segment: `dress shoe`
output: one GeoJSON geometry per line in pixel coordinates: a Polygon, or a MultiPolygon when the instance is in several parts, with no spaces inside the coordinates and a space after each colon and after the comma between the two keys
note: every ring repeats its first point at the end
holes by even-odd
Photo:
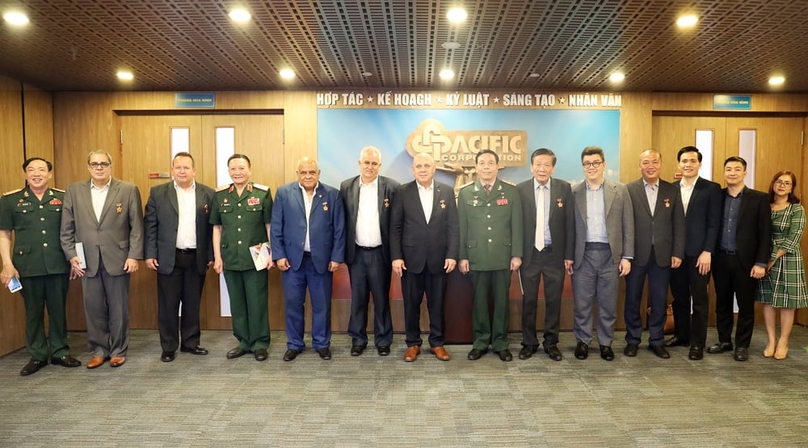
{"type": "Polygon", "coordinates": [[[508,348],[504,350],[498,351],[497,353],[502,361],[504,362],[508,362],[512,361],[513,358],[511,353],[508,348]]]}
{"type": "Polygon", "coordinates": [[[284,353],[283,360],[283,361],[287,362],[292,361],[301,353],[301,351],[290,349],[289,349],[284,353]]]}
{"type": "Polygon", "coordinates": [[[732,351],[733,347],[732,343],[728,342],[719,342],[707,348],[707,353],[713,354],[717,354],[732,351]]]}
{"type": "Polygon", "coordinates": [[[691,360],[699,360],[703,359],[703,348],[699,346],[691,346],[689,351],[688,358],[691,360]]]}
{"type": "Polygon", "coordinates": [[[356,356],[361,356],[364,351],[366,347],[367,346],[357,345],[352,345],[350,352],[350,355],[355,357],[356,356]]]}
{"type": "Polygon", "coordinates": [[[416,345],[412,345],[414,346],[409,346],[406,351],[404,357],[404,361],[407,362],[411,362],[415,361],[420,353],[420,346],[416,345]]]}
{"type": "Polygon", "coordinates": [[[607,361],[611,361],[615,359],[614,353],[611,347],[612,346],[608,346],[600,345],[600,354],[601,358],[607,361]]]}
{"type": "Polygon", "coordinates": [[[181,352],[188,353],[195,355],[208,355],[208,350],[203,347],[199,346],[196,346],[192,348],[181,347],[181,352]]]}
{"type": "Polygon", "coordinates": [[[588,356],[588,345],[584,343],[579,341],[577,344],[574,354],[577,359],[582,360],[586,359],[588,356]]]}
{"type": "Polygon", "coordinates": [[[681,339],[676,336],[673,336],[664,343],[665,348],[666,347],[687,346],[689,345],[689,341],[681,339]]]}
{"type": "Polygon", "coordinates": [[[748,349],[744,347],[737,347],[734,352],[733,358],[737,361],[741,361],[741,362],[749,360],[748,359],[748,349]]]}
{"type": "Polygon", "coordinates": [[[483,356],[484,352],[483,350],[478,349],[474,348],[468,353],[467,358],[469,360],[474,361],[479,359],[483,356]]]}
{"type": "Polygon", "coordinates": [[[776,343],[771,342],[767,344],[767,345],[763,352],[763,357],[765,358],[769,358],[773,357],[776,351],[776,343]]]}
{"type": "Polygon", "coordinates": [[[775,352],[773,356],[775,360],[781,360],[786,359],[788,352],[788,345],[782,345],[778,344],[778,345],[775,352]]]}
{"type": "Polygon", "coordinates": [[[381,356],[388,356],[390,353],[390,347],[389,345],[385,345],[383,346],[378,346],[377,350],[380,357],[381,356]]]}
{"type": "Polygon", "coordinates": [[[317,350],[317,351],[320,358],[324,360],[331,360],[332,356],[331,352],[329,347],[325,347],[323,348],[317,350]]]}
{"type": "Polygon", "coordinates": [[[450,357],[449,353],[445,350],[443,346],[438,346],[440,347],[432,347],[430,348],[430,352],[434,354],[436,358],[442,361],[449,361],[450,357]]]}
{"type": "Polygon", "coordinates": [[[92,359],[88,361],[87,365],[86,365],[88,369],[94,369],[103,365],[105,361],[105,357],[93,357],[92,359]]]}
{"type": "Polygon", "coordinates": [[[525,346],[523,346],[518,355],[519,360],[525,360],[531,358],[533,354],[537,352],[537,347],[525,346]]]}
{"type": "Polygon", "coordinates": [[[638,348],[639,348],[637,344],[627,344],[625,348],[624,349],[624,355],[628,357],[636,357],[638,352],[638,348]]]}
{"type": "Polygon", "coordinates": [[[226,357],[228,359],[233,359],[238,358],[245,355],[247,351],[239,347],[236,347],[227,352],[226,357]]]}
{"type": "Polygon", "coordinates": [[[27,376],[35,373],[47,365],[49,363],[46,361],[39,361],[31,359],[23,368],[20,372],[20,376],[27,376]]]}
{"type": "Polygon", "coordinates": [[[669,353],[663,345],[649,345],[648,350],[652,352],[658,357],[662,359],[667,359],[671,358],[669,353]]]}
{"type": "Polygon", "coordinates": [[[112,357],[109,363],[111,367],[116,368],[121,366],[126,362],[126,358],[124,357],[112,357]]]}
{"type": "Polygon", "coordinates": [[[255,360],[260,362],[265,361],[268,357],[268,353],[266,349],[256,349],[254,352],[254,356],[255,360]]]}
{"type": "Polygon", "coordinates": [[[51,362],[54,365],[60,365],[66,367],[72,368],[81,366],[81,362],[75,358],[70,355],[66,355],[61,357],[52,359],[51,362]]]}
{"type": "Polygon", "coordinates": [[[544,350],[546,354],[547,354],[549,358],[555,361],[561,361],[563,358],[562,354],[558,348],[557,346],[552,346],[548,347],[545,347],[544,350]]]}
{"type": "Polygon", "coordinates": [[[161,361],[166,362],[170,362],[174,360],[175,358],[175,352],[173,351],[163,351],[161,355],[161,361]]]}

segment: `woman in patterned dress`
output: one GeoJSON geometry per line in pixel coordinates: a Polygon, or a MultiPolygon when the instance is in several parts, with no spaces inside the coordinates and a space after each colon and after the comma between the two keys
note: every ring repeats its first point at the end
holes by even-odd
{"type": "Polygon", "coordinates": [[[806,274],[800,247],[800,243],[806,221],[803,207],[799,204],[800,200],[793,192],[797,186],[796,174],[786,170],[777,173],[772,179],[769,190],[769,196],[773,226],[771,257],[767,267],[767,275],[761,280],[758,299],[763,305],[763,311],[768,339],[767,345],[763,353],[763,357],[773,357],[779,360],[787,357],[789,337],[795,316],[795,309],[808,307],[808,292],[806,288],[806,274]],[[775,308],[780,310],[781,333],[779,340],[776,339],[775,308]]]}

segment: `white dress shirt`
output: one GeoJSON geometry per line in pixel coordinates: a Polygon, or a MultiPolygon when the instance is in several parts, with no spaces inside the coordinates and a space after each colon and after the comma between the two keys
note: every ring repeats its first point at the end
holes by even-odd
{"type": "Polygon", "coordinates": [[[95,215],[99,223],[103,209],[104,204],[109,192],[112,178],[111,177],[105,186],[98,188],[91,180],[91,191],[92,203],[95,215]]]}
{"type": "Polygon", "coordinates": [[[434,197],[434,179],[428,187],[424,187],[420,184],[416,182],[422,207],[427,224],[428,224],[430,220],[433,207],[434,197]]]}
{"type": "Polygon", "coordinates": [[[175,181],[173,182],[177,197],[178,205],[178,223],[176,248],[181,249],[196,249],[196,186],[195,181],[186,189],[181,188],[175,181]]]}
{"type": "Polygon", "coordinates": [[[371,248],[379,246],[382,244],[381,234],[379,221],[378,186],[378,176],[373,181],[367,184],[363,182],[360,176],[359,197],[359,201],[356,226],[356,232],[355,243],[360,246],[371,248]]]}
{"type": "Polygon", "coordinates": [[[299,184],[303,197],[305,207],[306,221],[306,235],[304,245],[304,252],[311,252],[310,239],[310,227],[309,222],[310,216],[313,200],[314,195],[320,183],[317,183],[314,188],[311,198],[303,186],[299,184]]]}

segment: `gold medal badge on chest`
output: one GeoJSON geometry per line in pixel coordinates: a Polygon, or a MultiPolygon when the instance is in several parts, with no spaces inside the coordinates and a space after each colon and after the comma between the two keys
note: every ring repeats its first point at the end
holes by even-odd
{"type": "Polygon", "coordinates": [[[446,208],[446,204],[444,199],[442,199],[439,202],[441,210],[446,208]]]}
{"type": "Polygon", "coordinates": [[[670,200],[669,198],[665,198],[664,201],[666,209],[667,208],[671,207],[670,206],[670,200]]]}
{"type": "Polygon", "coordinates": [[[329,210],[328,203],[329,202],[323,202],[322,207],[323,211],[327,211],[329,210]]]}
{"type": "Polygon", "coordinates": [[[389,208],[390,204],[389,198],[384,198],[384,206],[385,208],[389,208]]]}
{"type": "Polygon", "coordinates": [[[116,212],[120,214],[121,212],[122,214],[122,203],[116,203],[116,212]]]}
{"type": "Polygon", "coordinates": [[[557,205],[560,209],[561,208],[563,207],[563,203],[561,198],[557,198],[557,205]]]}

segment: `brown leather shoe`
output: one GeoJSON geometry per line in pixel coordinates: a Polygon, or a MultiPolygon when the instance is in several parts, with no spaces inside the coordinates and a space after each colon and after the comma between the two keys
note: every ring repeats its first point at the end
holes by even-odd
{"type": "Polygon", "coordinates": [[[442,361],[449,361],[451,357],[450,357],[449,353],[445,350],[443,346],[438,346],[440,347],[431,347],[430,352],[434,354],[436,358],[442,361]]]}
{"type": "Polygon", "coordinates": [[[92,359],[87,362],[87,368],[90,369],[94,369],[104,364],[105,358],[101,357],[93,357],[92,359]]]}
{"type": "Polygon", "coordinates": [[[420,353],[420,346],[416,345],[415,345],[408,347],[404,357],[405,362],[411,362],[415,361],[420,353]]]}
{"type": "Polygon", "coordinates": [[[118,367],[122,365],[126,362],[126,358],[124,357],[112,357],[110,360],[110,366],[114,368],[118,367]]]}

